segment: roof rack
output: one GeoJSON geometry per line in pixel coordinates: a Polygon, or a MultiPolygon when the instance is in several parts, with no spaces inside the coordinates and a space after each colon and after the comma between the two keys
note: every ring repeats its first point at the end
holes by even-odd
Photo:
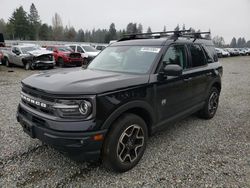
{"type": "Polygon", "coordinates": [[[211,32],[209,31],[207,32],[197,32],[187,33],[182,36],[182,37],[193,38],[194,39],[193,42],[197,39],[208,39],[203,37],[202,38],[202,34],[209,34],[210,36],[211,32]]]}
{"type": "Polygon", "coordinates": [[[124,34],[122,38],[118,40],[118,42],[121,41],[131,40],[138,39],[148,39],[152,38],[152,39],[164,37],[169,37],[175,41],[178,40],[179,37],[194,38],[193,42],[197,39],[207,39],[201,36],[203,34],[210,34],[210,32],[191,32],[190,28],[189,30],[170,31],[162,32],[156,32],[146,33],[142,33],[124,34]]]}

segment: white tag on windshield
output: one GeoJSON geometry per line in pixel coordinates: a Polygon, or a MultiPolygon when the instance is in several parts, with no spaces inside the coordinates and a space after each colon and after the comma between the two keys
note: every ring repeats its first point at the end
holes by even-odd
{"type": "Polygon", "coordinates": [[[160,49],[160,48],[147,47],[143,47],[143,49],[142,47],[140,51],[146,52],[159,53],[160,49]]]}

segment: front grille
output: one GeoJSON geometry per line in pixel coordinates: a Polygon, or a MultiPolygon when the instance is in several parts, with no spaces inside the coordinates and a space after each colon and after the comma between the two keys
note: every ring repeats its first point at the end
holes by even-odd
{"type": "Polygon", "coordinates": [[[36,61],[53,61],[53,55],[51,54],[45,54],[47,55],[42,55],[35,58],[36,61]]]}
{"type": "Polygon", "coordinates": [[[81,54],[77,53],[71,53],[70,56],[70,58],[81,58],[81,54]]]}
{"type": "Polygon", "coordinates": [[[23,104],[37,111],[47,114],[51,115],[55,115],[54,109],[52,107],[54,101],[55,103],[55,99],[49,96],[48,96],[40,91],[35,90],[35,89],[23,86],[22,89],[22,94],[21,92],[22,100],[23,104]]]}

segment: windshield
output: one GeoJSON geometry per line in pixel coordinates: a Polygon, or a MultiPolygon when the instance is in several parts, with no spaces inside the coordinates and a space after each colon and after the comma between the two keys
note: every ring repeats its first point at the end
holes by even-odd
{"type": "Polygon", "coordinates": [[[24,47],[20,48],[23,54],[26,54],[30,51],[32,51],[40,49],[39,47],[35,46],[32,46],[28,47],[24,47]]]}
{"type": "Polygon", "coordinates": [[[58,51],[67,52],[72,52],[72,49],[68,47],[58,47],[58,51]]]}
{"type": "Polygon", "coordinates": [[[83,49],[87,52],[96,52],[98,51],[94,48],[90,46],[82,46],[83,49]]]}
{"type": "Polygon", "coordinates": [[[158,47],[152,46],[116,46],[114,47],[109,47],[105,49],[92,61],[88,67],[90,69],[91,69],[120,72],[133,73],[141,73],[141,74],[149,72],[150,68],[154,61],[161,48],[157,46],[158,47]]]}

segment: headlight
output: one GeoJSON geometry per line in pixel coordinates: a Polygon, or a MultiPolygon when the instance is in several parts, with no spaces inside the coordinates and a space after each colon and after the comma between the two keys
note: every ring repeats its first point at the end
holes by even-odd
{"type": "Polygon", "coordinates": [[[82,115],[86,116],[90,114],[91,112],[92,106],[90,102],[85,100],[81,102],[79,106],[79,110],[82,115]]]}
{"type": "Polygon", "coordinates": [[[58,104],[53,105],[53,108],[56,109],[60,117],[67,118],[86,118],[90,116],[92,112],[92,104],[90,101],[86,100],[60,100],[58,104]]]}

